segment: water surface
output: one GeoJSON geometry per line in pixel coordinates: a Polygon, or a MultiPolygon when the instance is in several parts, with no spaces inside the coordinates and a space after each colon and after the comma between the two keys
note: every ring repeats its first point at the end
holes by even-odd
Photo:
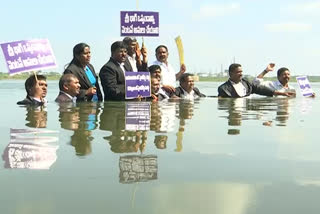
{"type": "MultiPolygon", "coordinates": [[[[0,180],[1,184],[1,213],[37,213],[42,214],[65,213],[176,213],[214,213],[225,214],[280,213],[319,213],[320,206],[317,202],[320,195],[320,146],[317,133],[320,104],[320,99],[303,98],[300,94],[294,99],[257,97],[240,99],[227,99],[207,98],[192,102],[186,100],[171,102],[149,103],[116,102],[96,103],[85,103],[72,106],[59,106],[53,102],[58,93],[58,81],[49,81],[48,106],[43,109],[29,109],[20,107],[14,104],[25,96],[24,81],[11,81],[0,81],[1,109],[1,121],[0,126],[2,159],[0,180]]],[[[197,82],[200,90],[207,95],[216,95],[218,83],[197,82]]],[[[312,83],[315,92],[320,95],[320,84],[312,83]]]]}

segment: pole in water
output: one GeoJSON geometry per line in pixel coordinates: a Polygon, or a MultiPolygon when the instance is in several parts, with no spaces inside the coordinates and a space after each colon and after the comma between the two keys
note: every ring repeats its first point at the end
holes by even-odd
{"type": "Polygon", "coordinates": [[[136,9],[139,10],[139,0],[136,0],[136,9]]]}

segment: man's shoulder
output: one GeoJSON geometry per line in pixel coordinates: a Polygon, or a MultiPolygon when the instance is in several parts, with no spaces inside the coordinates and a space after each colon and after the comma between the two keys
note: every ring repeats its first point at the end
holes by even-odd
{"type": "Polygon", "coordinates": [[[112,70],[116,69],[116,65],[117,66],[115,62],[110,58],[108,62],[103,65],[100,71],[101,73],[101,71],[112,70]]]}
{"type": "Polygon", "coordinates": [[[230,82],[228,79],[227,81],[221,84],[220,84],[218,88],[223,88],[232,84],[230,82]]]}
{"type": "Polygon", "coordinates": [[[26,98],[22,100],[17,102],[18,105],[31,105],[40,106],[45,104],[42,102],[37,101],[37,100],[32,99],[28,97],[26,97],[26,98]]]}
{"type": "Polygon", "coordinates": [[[56,99],[55,98],[55,102],[70,102],[73,100],[65,94],[61,92],[60,92],[56,99]]]}

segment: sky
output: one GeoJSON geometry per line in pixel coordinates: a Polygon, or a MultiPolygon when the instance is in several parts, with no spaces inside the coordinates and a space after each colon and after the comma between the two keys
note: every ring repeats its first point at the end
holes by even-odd
{"type": "MultiPolygon", "coordinates": [[[[290,69],[292,75],[319,75],[318,68],[318,63],[320,56],[320,18],[320,0],[309,1],[293,0],[243,0],[239,1],[217,0],[164,0],[160,1],[146,0],[124,0],[120,1],[102,0],[67,0],[51,0],[46,1],[34,0],[12,0],[1,2],[0,25],[2,29],[0,35],[0,43],[23,40],[49,38],[58,66],[53,71],[62,73],[65,65],[72,60],[72,47],[81,41],[89,44],[91,48],[91,62],[94,66],[97,73],[108,60],[111,54],[110,47],[113,42],[124,38],[120,36],[120,11],[152,11],[159,12],[160,26],[160,37],[145,37],[144,41],[148,51],[149,65],[155,60],[155,48],[162,43],[169,48],[169,61],[178,72],[179,66],[178,51],[175,42],[176,36],[181,36],[184,48],[185,62],[188,72],[220,72],[221,68],[226,69],[234,61],[241,64],[244,74],[257,75],[272,61],[276,64],[275,71],[281,67],[286,67],[290,69]]],[[[8,72],[2,52],[0,58],[0,72],[8,72]]],[[[140,43],[142,38],[137,38],[140,43]]],[[[269,75],[275,76],[275,72],[269,75]]]]}

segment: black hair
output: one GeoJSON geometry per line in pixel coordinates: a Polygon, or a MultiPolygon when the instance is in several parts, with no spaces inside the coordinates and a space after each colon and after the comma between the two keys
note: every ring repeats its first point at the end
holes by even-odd
{"type": "Polygon", "coordinates": [[[131,45],[130,44],[130,43],[135,42],[137,42],[136,38],[132,37],[126,37],[123,39],[123,43],[127,46],[131,45]]]}
{"type": "Polygon", "coordinates": [[[70,63],[70,64],[73,63],[77,65],[80,65],[80,60],[79,62],[78,56],[79,56],[83,53],[85,48],[87,47],[90,48],[90,46],[88,44],[84,43],[78,43],[78,44],[74,46],[73,51],[73,58],[70,63]]]}
{"type": "Polygon", "coordinates": [[[30,95],[31,90],[36,84],[38,79],[39,80],[45,80],[46,82],[46,77],[43,75],[32,75],[28,77],[25,82],[25,89],[27,93],[27,95],[31,96],[30,95]],[[36,78],[37,76],[37,80],[36,78]]]}
{"type": "Polygon", "coordinates": [[[161,72],[161,67],[158,65],[151,65],[148,69],[151,74],[155,73],[155,71],[159,69],[161,72]]]}
{"type": "Polygon", "coordinates": [[[284,67],[280,68],[277,72],[277,77],[281,76],[283,72],[284,73],[286,71],[290,71],[288,70],[290,69],[284,67]]]}
{"type": "Polygon", "coordinates": [[[126,44],[125,46],[124,42],[120,41],[118,41],[114,42],[111,46],[111,54],[112,54],[118,49],[126,49],[126,44]]]}
{"type": "Polygon", "coordinates": [[[183,73],[180,78],[179,80],[180,84],[183,82],[185,82],[189,76],[195,76],[193,74],[187,73],[183,73]]]}
{"type": "Polygon", "coordinates": [[[78,79],[75,75],[71,74],[66,74],[62,75],[59,81],[59,87],[60,91],[64,91],[64,87],[62,87],[66,84],[69,84],[72,80],[72,78],[77,79],[78,79]]]}
{"type": "Polygon", "coordinates": [[[157,52],[160,48],[165,48],[168,53],[168,48],[164,45],[159,45],[155,50],[156,54],[157,52]]]}
{"type": "Polygon", "coordinates": [[[234,63],[230,65],[229,68],[229,74],[234,71],[239,67],[241,67],[241,65],[237,63],[234,63]]]}

